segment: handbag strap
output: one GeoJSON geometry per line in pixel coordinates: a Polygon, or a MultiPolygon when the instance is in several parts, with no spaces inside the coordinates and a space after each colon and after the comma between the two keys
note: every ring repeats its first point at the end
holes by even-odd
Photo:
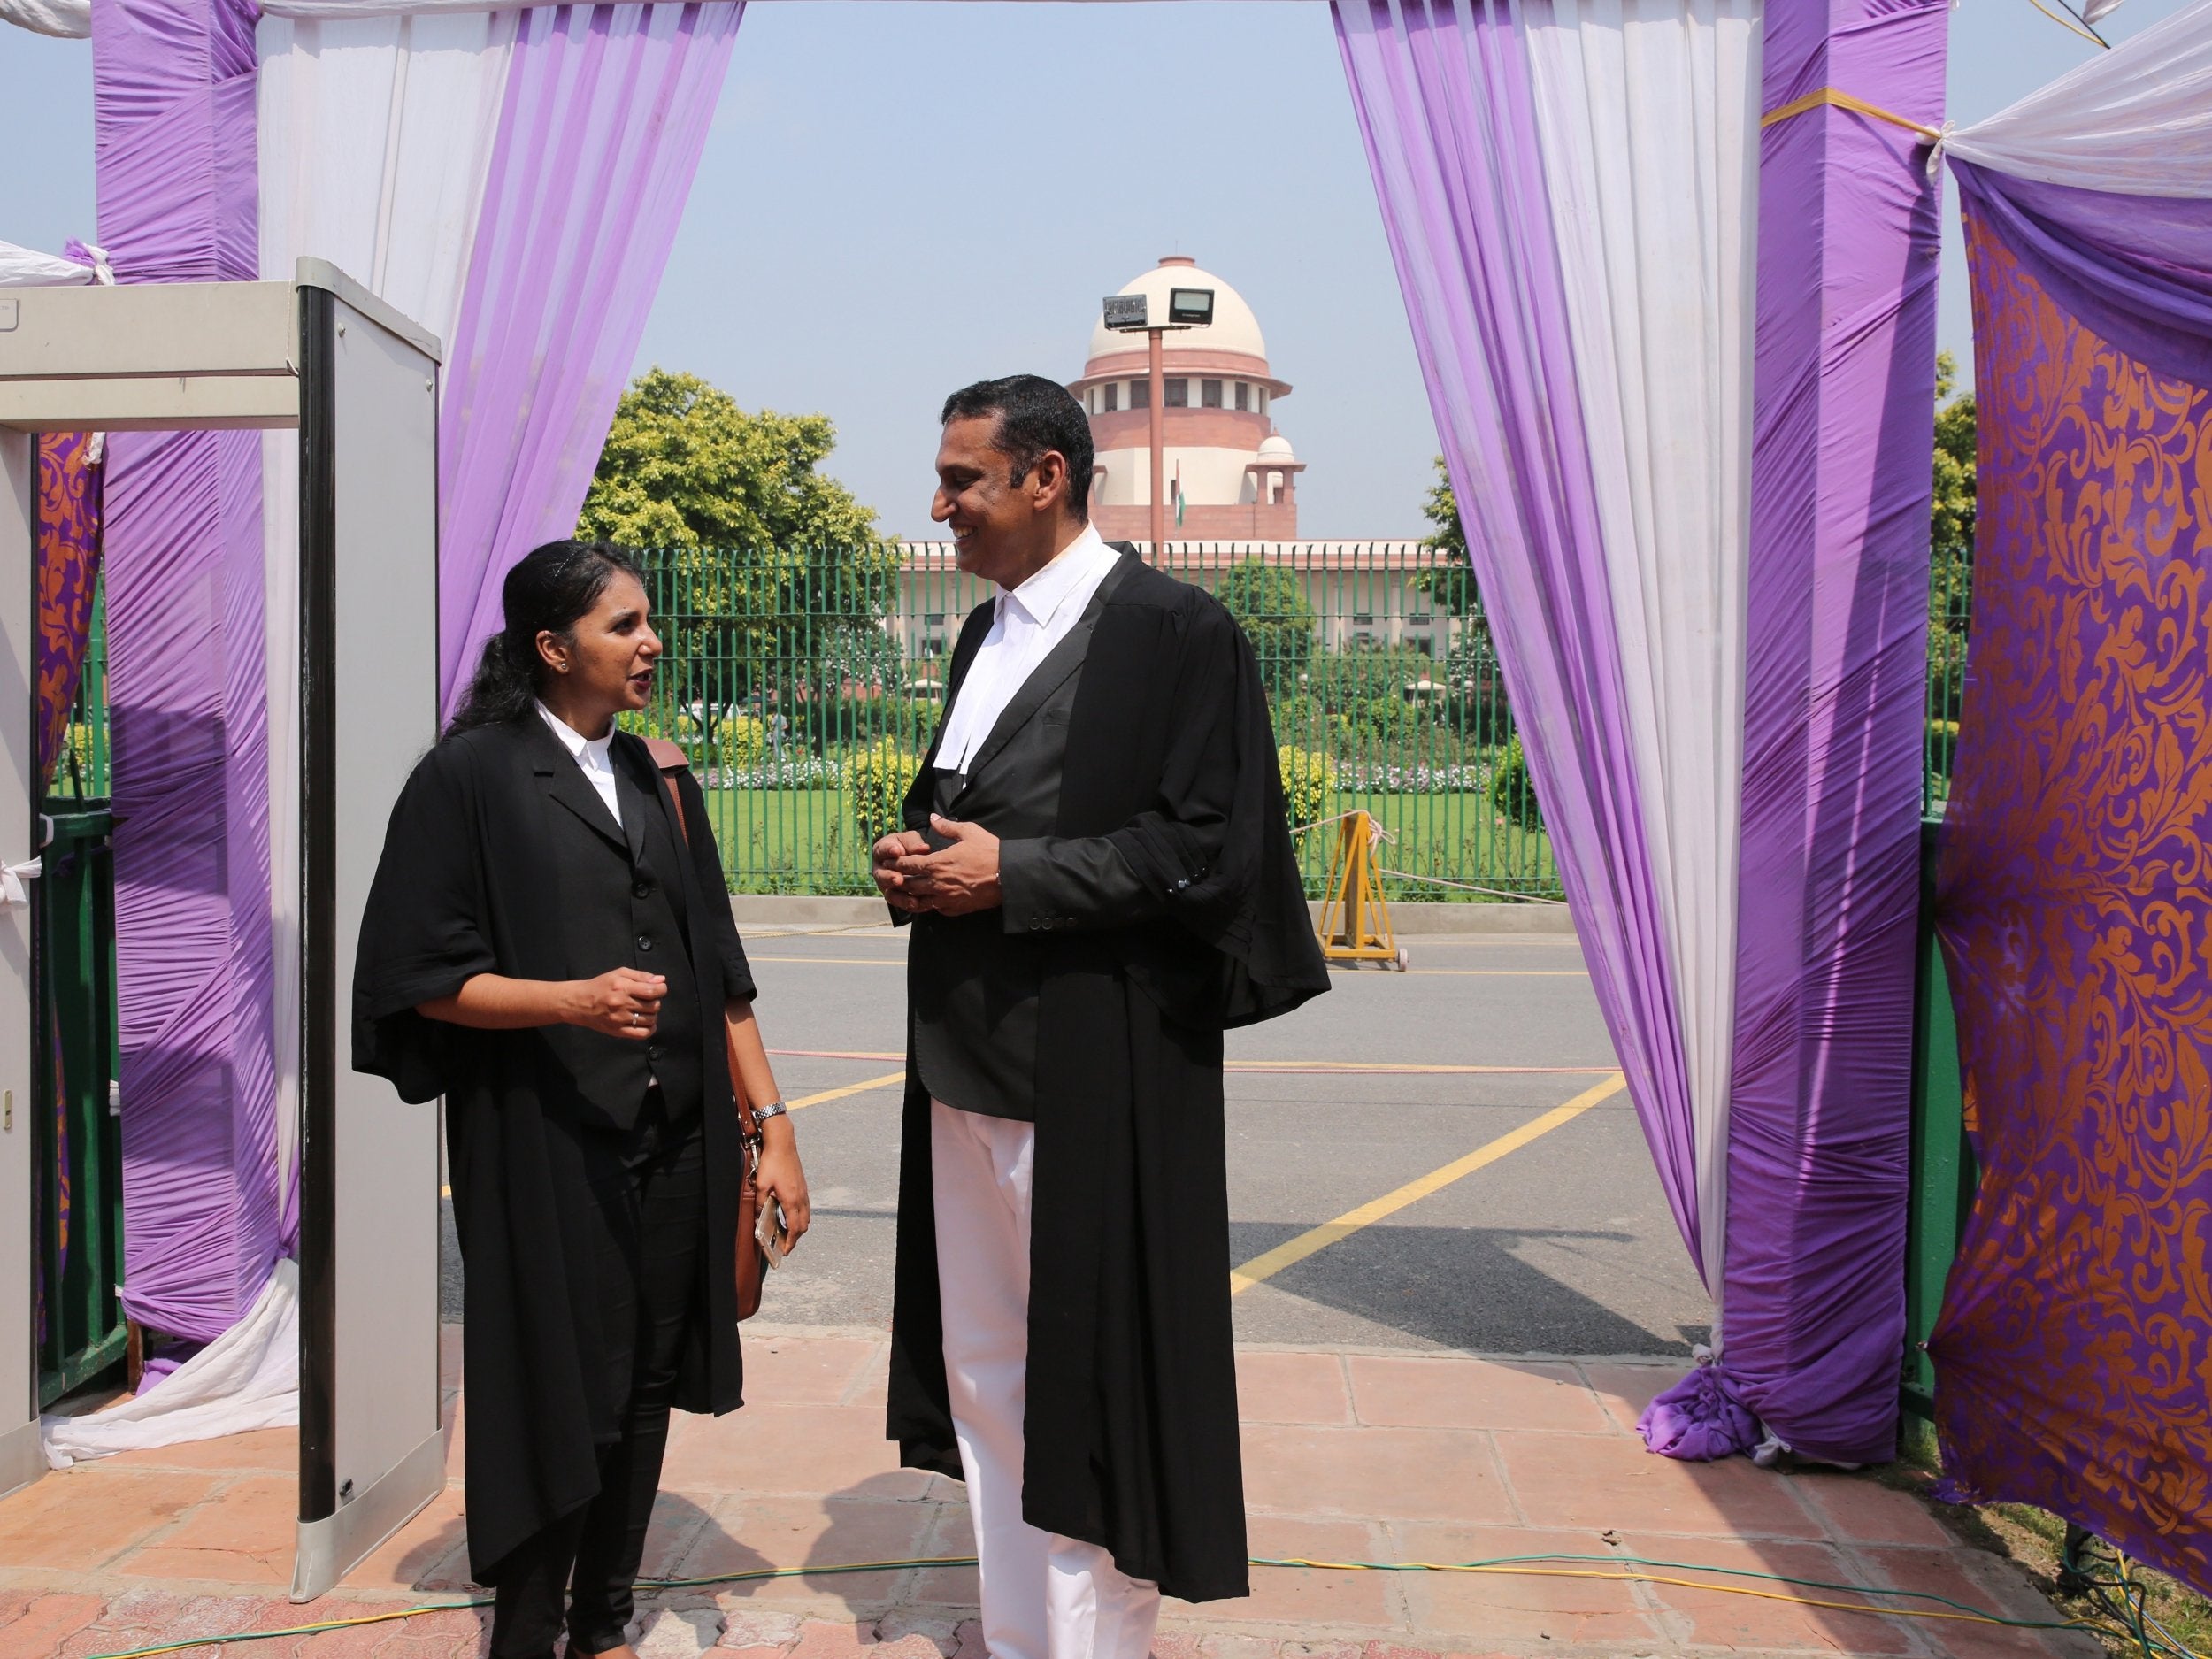
{"type": "Polygon", "coordinates": [[[667,739],[649,737],[643,740],[649,756],[660,773],[670,797],[680,832],[688,847],[688,828],[678,781],[679,777],[690,770],[688,758],[680,745],[667,739]]]}
{"type": "MultiPolygon", "coordinates": [[[[689,759],[679,744],[666,739],[648,737],[643,740],[649,756],[664,780],[685,846],[689,847],[688,827],[678,780],[690,771],[689,759]]],[[[733,1089],[741,1104],[744,1101],[742,1085],[739,1082],[733,1040],[726,1036],[726,1046],[730,1062],[733,1089]]],[[[749,1148],[757,1148],[760,1138],[757,1131],[744,1137],[749,1148]]]]}

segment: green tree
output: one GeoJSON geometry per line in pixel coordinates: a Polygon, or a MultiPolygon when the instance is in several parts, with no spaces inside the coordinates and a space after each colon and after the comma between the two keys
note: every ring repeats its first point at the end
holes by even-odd
{"type": "Polygon", "coordinates": [[[1423,504],[1423,514],[1435,528],[1425,543],[1447,557],[1414,576],[1413,585],[1450,616],[1465,618],[1479,612],[1479,601],[1462,521],[1444,458],[1439,455],[1433,461],[1436,480],[1423,504]]]}
{"type": "Polygon", "coordinates": [[[1436,480],[1423,505],[1424,515],[1436,527],[1425,543],[1447,557],[1413,580],[1440,610],[1463,621],[1445,657],[1441,676],[1451,693],[1445,717],[1464,738],[1480,743],[1503,742],[1511,733],[1513,724],[1487,618],[1482,609],[1456,500],[1443,458],[1435,458],[1436,480]]]}
{"type": "Polygon", "coordinates": [[[1272,699],[1297,694],[1315,646],[1317,615],[1297,572],[1255,557],[1242,561],[1225,571],[1214,588],[1215,595],[1239,623],[1254,647],[1263,681],[1272,699]]]}
{"type": "Polygon", "coordinates": [[[1938,354],[1933,460],[1932,549],[1936,560],[1954,560],[1971,570],[1976,516],[1977,419],[1975,396],[1970,392],[1953,396],[1958,374],[1955,357],[1947,349],[1938,354]]]}
{"type": "Polygon", "coordinates": [[[1951,353],[1939,352],[1934,430],[1930,594],[1930,718],[1936,722],[1939,764],[1947,770],[1950,726],[1958,717],[1959,691],[1970,614],[1976,512],[1977,403],[1971,392],[1954,396],[1958,368],[1951,353]]]}
{"type": "Polygon", "coordinates": [[[877,696],[894,689],[901,673],[897,650],[883,626],[897,605],[902,550],[845,487],[817,469],[835,446],[835,430],[826,416],[744,411],[733,397],[697,376],[652,368],[624,392],[579,521],[579,533],[646,551],[668,647],[673,699],[701,704],[708,737],[726,710],[745,703],[796,716],[835,700],[849,682],[877,696]]]}
{"type": "Polygon", "coordinates": [[[875,528],[875,515],[841,484],[815,470],[834,448],[835,430],[826,416],[744,411],[732,396],[695,375],[656,368],[639,377],[622,396],[580,518],[580,533],[643,549],[715,549],[794,545],[851,547],[884,541],[875,528]]]}

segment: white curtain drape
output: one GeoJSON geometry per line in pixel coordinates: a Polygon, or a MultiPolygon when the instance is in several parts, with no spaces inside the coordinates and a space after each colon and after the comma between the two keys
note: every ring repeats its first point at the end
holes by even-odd
{"type": "Polygon", "coordinates": [[[1525,10],[1534,112],[1594,484],[1642,817],[1676,995],[1694,1128],[1700,1240],[1716,1302],[1720,1302],[1734,1011],[1750,470],[1762,7],[1757,0],[1554,0],[1525,10]]]}
{"type": "MultiPolygon", "coordinates": [[[[482,12],[311,22],[265,18],[257,29],[261,275],[288,280],[300,257],[325,258],[451,345],[517,27],[515,13],[482,12]]],[[[278,1151],[288,1204],[296,1152],[299,1041],[299,752],[296,443],[291,434],[268,434],[264,440],[271,844],[278,1151]]]]}
{"type": "Polygon", "coordinates": [[[92,285],[98,279],[95,268],[75,260],[0,241],[0,288],[92,285]]]}
{"type": "Polygon", "coordinates": [[[0,0],[0,23],[12,25],[51,36],[65,38],[88,38],[91,31],[90,0],[0,0]]]}
{"type": "Polygon", "coordinates": [[[1948,155],[2015,177],[2115,194],[2170,197],[2212,197],[2212,4],[2200,3],[2145,31],[2117,50],[2091,57],[2071,72],[1987,119],[1947,135],[1942,147],[1948,155]]]}

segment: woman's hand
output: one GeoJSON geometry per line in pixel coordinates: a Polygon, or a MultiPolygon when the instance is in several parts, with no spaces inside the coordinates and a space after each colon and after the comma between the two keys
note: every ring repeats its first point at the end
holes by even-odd
{"type": "Polygon", "coordinates": [[[764,1210],[772,1203],[780,1208],[785,1227],[783,1248],[788,1253],[810,1225],[810,1208],[807,1185],[788,1115],[771,1118],[762,1130],[763,1141],[755,1177],[758,1201],[764,1210]]]}
{"type": "Polygon", "coordinates": [[[660,1004],[667,993],[664,977],[619,967],[589,980],[569,984],[563,1010],[563,1022],[619,1038],[642,1041],[655,1034],[660,1004]]]}

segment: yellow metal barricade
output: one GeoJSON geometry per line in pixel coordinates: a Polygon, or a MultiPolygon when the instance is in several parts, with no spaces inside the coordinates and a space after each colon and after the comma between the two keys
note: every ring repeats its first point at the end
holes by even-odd
{"type": "Polygon", "coordinates": [[[1325,957],[1332,962],[1355,963],[1377,962],[1390,969],[1402,972],[1408,964],[1408,953],[1396,944],[1373,850],[1379,833],[1367,811],[1351,811],[1340,821],[1337,845],[1317,931],[1325,957]]]}

